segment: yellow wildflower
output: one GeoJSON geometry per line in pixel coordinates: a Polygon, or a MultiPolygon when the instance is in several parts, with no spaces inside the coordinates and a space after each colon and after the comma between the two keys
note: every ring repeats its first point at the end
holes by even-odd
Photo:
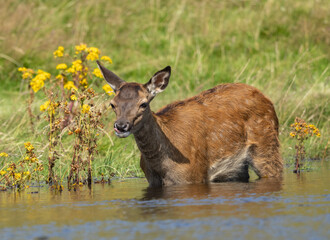
{"type": "Polygon", "coordinates": [[[67,69],[67,65],[64,63],[60,63],[62,64],[58,64],[56,67],[56,69],[60,70],[64,70],[67,69]]]}
{"type": "Polygon", "coordinates": [[[50,79],[51,75],[51,74],[42,70],[38,69],[37,74],[41,76],[39,77],[42,78],[44,80],[50,79]]]}
{"type": "Polygon", "coordinates": [[[90,109],[90,106],[87,104],[83,104],[82,109],[82,111],[80,112],[84,113],[88,113],[90,109]]]}
{"type": "Polygon", "coordinates": [[[110,96],[114,94],[114,92],[112,88],[107,84],[102,87],[105,92],[110,96]]]}
{"type": "Polygon", "coordinates": [[[42,70],[39,69],[37,72],[37,75],[31,80],[30,85],[32,88],[34,92],[38,92],[44,85],[44,81],[50,78],[51,76],[51,74],[42,70]]]}
{"type": "Polygon", "coordinates": [[[65,56],[64,55],[64,47],[63,46],[59,46],[58,49],[53,52],[54,58],[61,57],[65,56]]]}
{"type": "Polygon", "coordinates": [[[48,109],[49,105],[50,105],[50,101],[49,100],[47,101],[43,103],[45,104],[40,105],[40,111],[43,112],[48,109]]]}
{"type": "Polygon", "coordinates": [[[24,145],[27,151],[31,152],[34,148],[32,144],[30,142],[26,142],[25,144],[24,142],[24,145]]]}
{"type": "Polygon", "coordinates": [[[77,100],[77,96],[76,95],[72,95],[71,94],[70,99],[73,101],[77,100]]]}
{"type": "Polygon", "coordinates": [[[32,69],[24,68],[26,67],[22,67],[18,68],[18,71],[22,72],[22,78],[25,79],[32,78],[33,76],[34,71],[32,69]]]}
{"type": "Polygon", "coordinates": [[[68,82],[64,84],[64,88],[68,89],[69,90],[73,89],[76,90],[77,90],[77,87],[75,86],[73,81],[68,81],[68,82]]]}
{"type": "Polygon", "coordinates": [[[26,161],[29,161],[30,159],[29,155],[28,157],[27,155],[25,158],[26,161]]]}
{"type": "Polygon", "coordinates": [[[66,76],[63,74],[58,74],[56,77],[56,79],[61,81],[64,80],[62,81],[66,80],[66,76]]]}
{"type": "Polygon", "coordinates": [[[2,176],[6,174],[7,172],[5,170],[1,170],[0,172],[0,176],[1,174],[2,176]]]}
{"type": "Polygon", "coordinates": [[[29,176],[30,174],[30,172],[28,171],[24,172],[23,171],[23,175],[25,175],[29,176]]]}
{"type": "Polygon", "coordinates": [[[82,61],[79,59],[77,60],[76,60],[72,62],[72,66],[66,70],[67,72],[72,73],[81,72],[83,69],[82,61]]]}
{"type": "Polygon", "coordinates": [[[111,65],[112,63],[112,61],[110,57],[106,56],[102,56],[101,59],[101,60],[108,61],[111,65]]]}
{"type": "Polygon", "coordinates": [[[93,71],[93,73],[96,77],[103,78],[103,74],[101,72],[99,68],[95,68],[93,71]]]}
{"type": "Polygon", "coordinates": [[[8,154],[4,152],[1,152],[0,155],[0,157],[8,157],[8,154]]]}
{"type": "Polygon", "coordinates": [[[73,61],[72,64],[74,68],[76,71],[76,72],[81,71],[82,71],[83,66],[82,65],[82,61],[80,60],[75,60],[77,61],[73,61]]]}
{"type": "Polygon", "coordinates": [[[33,78],[30,83],[30,85],[34,92],[38,92],[44,85],[44,81],[41,80],[37,78],[33,78]]]}
{"type": "Polygon", "coordinates": [[[20,180],[21,178],[21,173],[15,173],[14,176],[16,180],[20,180]]]}
{"type": "Polygon", "coordinates": [[[13,171],[15,169],[12,167],[10,167],[5,170],[9,171],[13,171]]]}
{"type": "Polygon", "coordinates": [[[91,48],[87,48],[88,56],[87,54],[86,60],[94,61],[95,60],[99,59],[100,50],[99,49],[94,47],[89,47],[91,48]]]}
{"type": "Polygon", "coordinates": [[[86,51],[87,47],[87,46],[88,45],[84,44],[81,43],[80,45],[76,45],[75,48],[76,52],[75,50],[75,54],[78,54],[83,51],[86,51]]]}
{"type": "Polygon", "coordinates": [[[75,73],[75,69],[72,67],[71,67],[66,70],[66,71],[70,73],[75,73]]]}
{"type": "Polygon", "coordinates": [[[86,89],[88,85],[87,79],[85,78],[83,79],[79,82],[80,84],[81,85],[85,87],[86,89]]]}
{"type": "Polygon", "coordinates": [[[295,137],[295,133],[291,132],[290,131],[290,136],[293,137],[295,137]]]}

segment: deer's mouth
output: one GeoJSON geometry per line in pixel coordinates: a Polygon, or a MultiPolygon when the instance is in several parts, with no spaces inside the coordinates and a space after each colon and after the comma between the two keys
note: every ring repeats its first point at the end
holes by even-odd
{"type": "Polygon", "coordinates": [[[124,138],[128,137],[131,133],[130,131],[121,131],[116,128],[114,128],[116,136],[121,137],[119,138],[124,138]]]}

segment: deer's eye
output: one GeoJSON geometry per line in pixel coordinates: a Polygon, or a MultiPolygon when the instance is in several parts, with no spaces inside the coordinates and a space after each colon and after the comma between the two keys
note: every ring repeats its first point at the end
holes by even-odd
{"type": "Polygon", "coordinates": [[[114,111],[115,107],[111,102],[110,104],[111,107],[114,111]]]}
{"type": "Polygon", "coordinates": [[[149,105],[146,103],[142,103],[140,106],[140,108],[145,108],[149,105]]]}

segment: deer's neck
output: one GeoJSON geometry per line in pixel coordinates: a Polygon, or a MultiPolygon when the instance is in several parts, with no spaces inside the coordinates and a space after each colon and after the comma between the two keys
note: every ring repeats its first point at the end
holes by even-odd
{"type": "Polygon", "coordinates": [[[137,145],[142,154],[146,160],[153,162],[158,162],[164,159],[169,152],[171,152],[172,145],[157,122],[155,118],[150,111],[146,120],[139,130],[134,135],[137,145]]]}

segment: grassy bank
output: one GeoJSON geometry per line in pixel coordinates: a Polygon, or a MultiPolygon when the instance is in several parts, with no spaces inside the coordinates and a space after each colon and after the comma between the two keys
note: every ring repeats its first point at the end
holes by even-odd
{"type": "MultiPolygon", "coordinates": [[[[320,128],[321,138],[309,138],[306,144],[307,156],[322,158],[330,153],[324,150],[329,140],[329,118],[330,114],[329,101],[330,92],[329,81],[330,38],[329,1],[297,1],[293,0],[267,1],[161,1],[157,0],[145,1],[108,1],[104,0],[88,1],[28,1],[9,0],[1,5],[0,14],[0,150],[9,153],[11,161],[18,158],[24,153],[24,142],[31,141],[34,145],[40,158],[47,164],[46,129],[44,123],[36,120],[36,133],[31,133],[26,108],[26,102],[29,96],[28,83],[22,81],[17,69],[22,66],[36,69],[40,68],[56,75],[55,64],[52,53],[60,44],[69,49],[80,43],[86,43],[91,46],[98,46],[104,54],[111,56],[113,63],[111,69],[127,81],[146,82],[154,72],[168,65],[172,66],[173,71],[169,87],[153,101],[152,108],[156,110],[171,101],[188,97],[217,84],[228,82],[243,82],[257,87],[274,102],[280,122],[280,135],[284,159],[291,159],[295,152],[294,142],[289,136],[289,126],[297,115],[320,128]]],[[[94,176],[113,175],[123,177],[143,175],[139,167],[139,153],[132,137],[125,139],[114,138],[112,127],[114,114],[109,112],[104,118],[106,134],[101,137],[99,144],[99,153],[94,162],[94,176]]],[[[68,147],[63,150],[56,166],[57,172],[66,175],[72,148],[68,147]]],[[[34,114],[39,115],[39,106],[45,99],[39,95],[32,106],[34,114]]],[[[93,88],[100,92],[103,82],[94,82],[93,88]]],[[[105,96],[105,102],[110,100],[105,96]]]]}

